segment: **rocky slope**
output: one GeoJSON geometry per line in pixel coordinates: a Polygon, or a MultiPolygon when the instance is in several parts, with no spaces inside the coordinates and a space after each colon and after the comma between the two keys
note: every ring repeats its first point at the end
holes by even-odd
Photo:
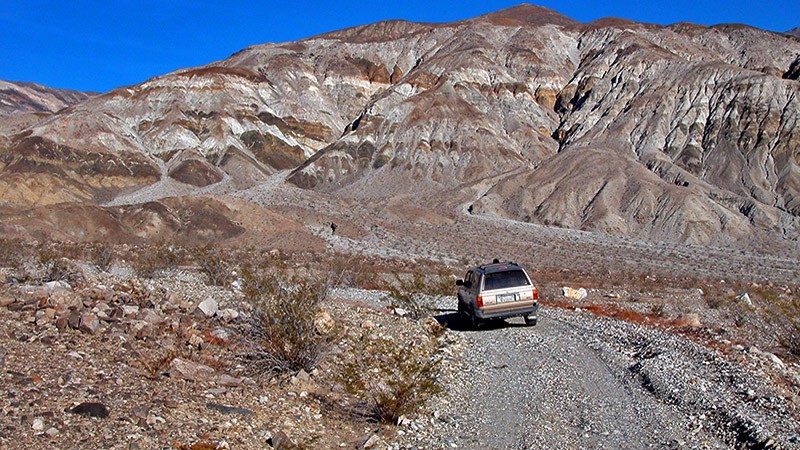
{"type": "Polygon", "coordinates": [[[35,83],[25,82],[13,82],[0,80],[0,116],[24,113],[53,113],[89,98],[93,94],[79,91],[52,88],[35,83]]]}
{"type": "Polygon", "coordinates": [[[546,8],[525,5],[449,25],[390,21],[334,32],[291,43],[256,45],[210,66],[179,71],[90,99],[34,124],[1,125],[0,154],[0,206],[19,207],[75,201],[102,202],[159,183],[148,195],[154,200],[163,186],[188,186],[188,191],[221,185],[227,192],[257,185],[279,170],[295,169],[289,180],[296,185],[380,205],[392,197],[422,208],[449,209],[468,201],[472,212],[537,223],[651,239],[700,244],[728,244],[757,235],[796,240],[800,231],[800,172],[798,156],[800,41],[792,37],[742,26],[648,25],[610,18],[583,25],[546,8]]]}

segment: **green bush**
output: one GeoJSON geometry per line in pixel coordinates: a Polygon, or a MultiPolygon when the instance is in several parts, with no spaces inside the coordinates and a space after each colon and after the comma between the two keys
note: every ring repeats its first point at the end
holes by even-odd
{"type": "Polygon", "coordinates": [[[316,365],[322,352],[324,341],[316,332],[314,320],[328,291],[326,283],[294,277],[283,277],[271,274],[262,275],[254,271],[251,267],[246,266],[242,269],[243,293],[252,306],[253,310],[248,328],[245,332],[246,349],[246,358],[256,373],[262,374],[294,372],[301,370],[311,371],[316,365]]]}
{"type": "Polygon", "coordinates": [[[88,247],[88,261],[92,263],[99,271],[106,272],[110,269],[113,263],[115,256],[114,246],[112,244],[97,242],[88,247]]]}
{"type": "Polygon", "coordinates": [[[155,245],[155,246],[143,248],[134,253],[129,260],[137,275],[143,278],[153,278],[161,272],[177,267],[181,260],[179,250],[171,246],[163,245],[155,245]]]}
{"type": "Polygon", "coordinates": [[[209,247],[195,248],[191,252],[192,258],[199,267],[201,272],[208,278],[210,284],[216,286],[227,286],[231,277],[231,273],[233,265],[225,258],[221,256],[219,252],[215,251],[209,247]]]}
{"type": "Polygon", "coordinates": [[[367,403],[369,416],[383,423],[396,423],[401,416],[416,412],[429,398],[442,390],[436,381],[441,361],[420,344],[401,345],[390,339],[381,338],[365,342],[362,348],[357,349],[357,357],[345,366],[340,377],[349,392],[367,403]]]}
{"type": "Polygon", "coordinates": [[[388,287],[388,291],[391,307],[395,308],[399,307],[407,311],[412,319],[418,319],[430,315],[435,309],[436,298],[451,294],[454,285],[449,278],[440,274],[427,277],[419,272],[414,272],[411,277],[401,277],[395,273],[395,282],[388,287]]]}
{"type": "Polygon", "coordinates": [[[75,262],[63,256],[59,249],[48,247],[44,247],[39,249],[37,256],[38,268],[38,275],[34,277],[40,282],[63,281],[70,283],[74,283],[83,280],[83,273],[77,266],[75,262]]]}

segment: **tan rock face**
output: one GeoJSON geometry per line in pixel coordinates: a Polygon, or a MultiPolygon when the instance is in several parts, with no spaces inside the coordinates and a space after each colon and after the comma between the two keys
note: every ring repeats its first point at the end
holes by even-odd
{"type": "Polygon", "coordinates": [[[168,179],[201,188],[228,182],[236,189],[253,187],[277,171],[294,169],[288,180],[298,186],[361,200],[383,202],[391,197],[426,198],[418,206],[440,208],[450,192],[487,195],[475,201],[474,210],[518,220],[632,236],[703,244],[739,239],[757,229],[792,239],[798,238],[800,207],[799,145],[800,86],[796,76],[800,44],[796,38],[742,26],[649,25],[611,18],[583,25],[548,9],[527,5],[461,22],[435,25],[393,21],[342,30],[292,43],[256,45],[206,67],[184,70],[98,96],[39,120],[28,118],[0,124],[0,206],[84,201],[101,202],[168,179]]]}

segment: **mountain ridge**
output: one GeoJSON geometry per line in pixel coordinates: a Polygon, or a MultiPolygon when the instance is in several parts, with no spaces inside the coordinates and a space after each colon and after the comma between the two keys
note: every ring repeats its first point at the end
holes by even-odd
{"type": "Polygon", "coordinates": [[[12,192],[19,182],[26,187],[0,199],[8,207],[76,201],[103,202],[145,187],[163,186],[166,192],[216,189],[221,192],[254,187],[279,171],[292,170],[289,181],[300,187],[369,203],[396,197],[411,199],[421,207],[448,210],[468,201],[476,212],[517,220],[651,239],[701,244],[734,243],[755,231],[797,240],[800,193],[797,147],[799,42],[784,35],[742,26],[656,25],[607,18],[584,25],[546,8],[525,5],[446,25],[389,21],[336,31],[288,43],[255,45],[206,66],[184,69],[93,97],[32,124],[0,122],[0,192],[12,192]]]}
{"type": "Polygon", "coordinates": [[[53,88],[31,82],[17,82],[0,80],[0,117],[22,113],[53,113],[84,100],[96,94],[88,92],[53,88]]]}

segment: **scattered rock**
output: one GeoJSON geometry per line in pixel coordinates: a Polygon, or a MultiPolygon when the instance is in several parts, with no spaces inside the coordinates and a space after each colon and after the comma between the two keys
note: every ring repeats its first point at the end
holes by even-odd
{"type": "Polygon", "coordinates": [[[568,287],[562,287],[562,296],[575,300],[581,300],[586,298],[588,294],[585,288],[580,288],[576,289],[568,287]]]}
{"type": "Polygon", "coordinates": [[[101,324],[99,318],[94,314],[90,313],[86,313],[80,316],[80,322],[79,329],[87,333],[92,334],[96,333],[100,328],[101,324]]]}
{"type": "Polygon", "coordinates": [[[228,322],[232,321],[236,319],[240,316],[240,313],[236,310],[231,308],[227,308],[222,310],[218,311],[218,315],[225,321],[228,322]]]}
{"type": "Polygon", "coordinates": [[[127,316],[137,314],[139,310],[139,307],[135,305],[122,305],[121,308],[124,316],[127,316]]]}
{"type": "Polygon", "coordinates": [[[322,335],[326,335],[331,333],[335,327],[336,323],[327,311],[322,311],[316,315],[314,322],[315,328],[318,333],[322,335]]]}
{"type": "Polygon", "coordinates": [[[92,310],[100,318],[104,320],[109,318],[109,314],[111,310],[111,308],[108,304],[104,302],[99,302],[101,303],[96,304],[92,310]]]}
{"type": "Polygon", "coordinates": [[[204,316],[209,318],[214,316],[218,312],[219,308],[218,302],[212,298],[208,298],[202,302],[196,307],[204,316]]]}
{"type": "Polygon", "coordinates": [[[736,300],[744,302],[747,305],[751,307],[753,306],[752,300],[747,292],[745,292],[735,297],[736,300]]]}
{"type": "Polygon", "coordinates": [[[700,321],[699,314],[695,313],[687,313],[679,317],[676,321],[676,326],[693,328],[697,329],[702,327],[702,322],[700,321]]]}
{"type": "Polygon", "coordinates": [[[0,307],[6,307],[15,302],[15,298],[8,296],[0,296],[0,307]]]}
{"type": "Polygon", "coordinates": [[[214,369],[208,366],[188,360],[178,358],[174,358],[170,363],[169,373],[171,377],[192,381],[207,381],[211,379],[215,373],[214,369]]]}
{"type": "Polygon", "coordinates": [[[52,438],[59,434],[60,432],[61,431],[54,427],[51,427],[45,431],[45,433],[48,437],[52,438]]]}
{"type": "Polygon", "coordinates": [[[71,290],[72,288],[70,284],[64,281],[52,281],[44,283],[42,287],[46,292],[50,292],[58,290],[71,290]]]}
{"type": "Polygon", "coordinates": [[[302,382],[309,382],[311,379],[310,375],[304,370],[302,368],[297,374],[293,376],[290,380],[292,384],[296,384],[302,382]]]}
{"type": "Polygon", "coordinates": [[[371,449],[383,444],[383,440],[376,434],[372,434],[361,446],[362,449],[371,449]]]}
{"type": "Polygon", "coordinates": [[[88,416],[88,417],[105,418],[109,416],[109,411],[105,405],[99,402],[84,402],[68,410],[70,413],[88,416]]]}
{"type": "Polygon", "coordinates": [[[397,307],[393,309],[393,313],[401,317],[404,317],[408,315],[409,313],[406,309],[399,307],[397,307]]]}
{"type": "Polygon", "coordinates": [[[221,412],[224,414],[229,414],[252,415],[254,411],[244,408],[236,407],[212,403],[209,403],[206,405],[209,409],[221,412]]]}
{"type": "Polygon", "coordinates": [[[231,387],[236,387],[241,385],[244,379],[225,374],[223,374],[217,377],[217,384],[224,386],[231,387]]]}
{"type": "Polygon", "coordinates": [[[33,419],[31,427],[35,432],[41,432],[45,430],[45,424],[43,419],[38,417],[34,419],[33,419]]]}
{"type": "Polygon", "coordinates": [[[267,440],[267,443],[273,448],[277,450],[285,450],[289,449],[294,448],[294,444],[288,436],[284,431],[279,431],[276,433],[267,440]]]}
{"type": "Polygon", "coordinates": [[[158,314],[153,310],[149,308],[146,308],[139,311],[138,319],[143,321],[151,325],[157,325],[161,323],[164,319],[158,314]]]}

